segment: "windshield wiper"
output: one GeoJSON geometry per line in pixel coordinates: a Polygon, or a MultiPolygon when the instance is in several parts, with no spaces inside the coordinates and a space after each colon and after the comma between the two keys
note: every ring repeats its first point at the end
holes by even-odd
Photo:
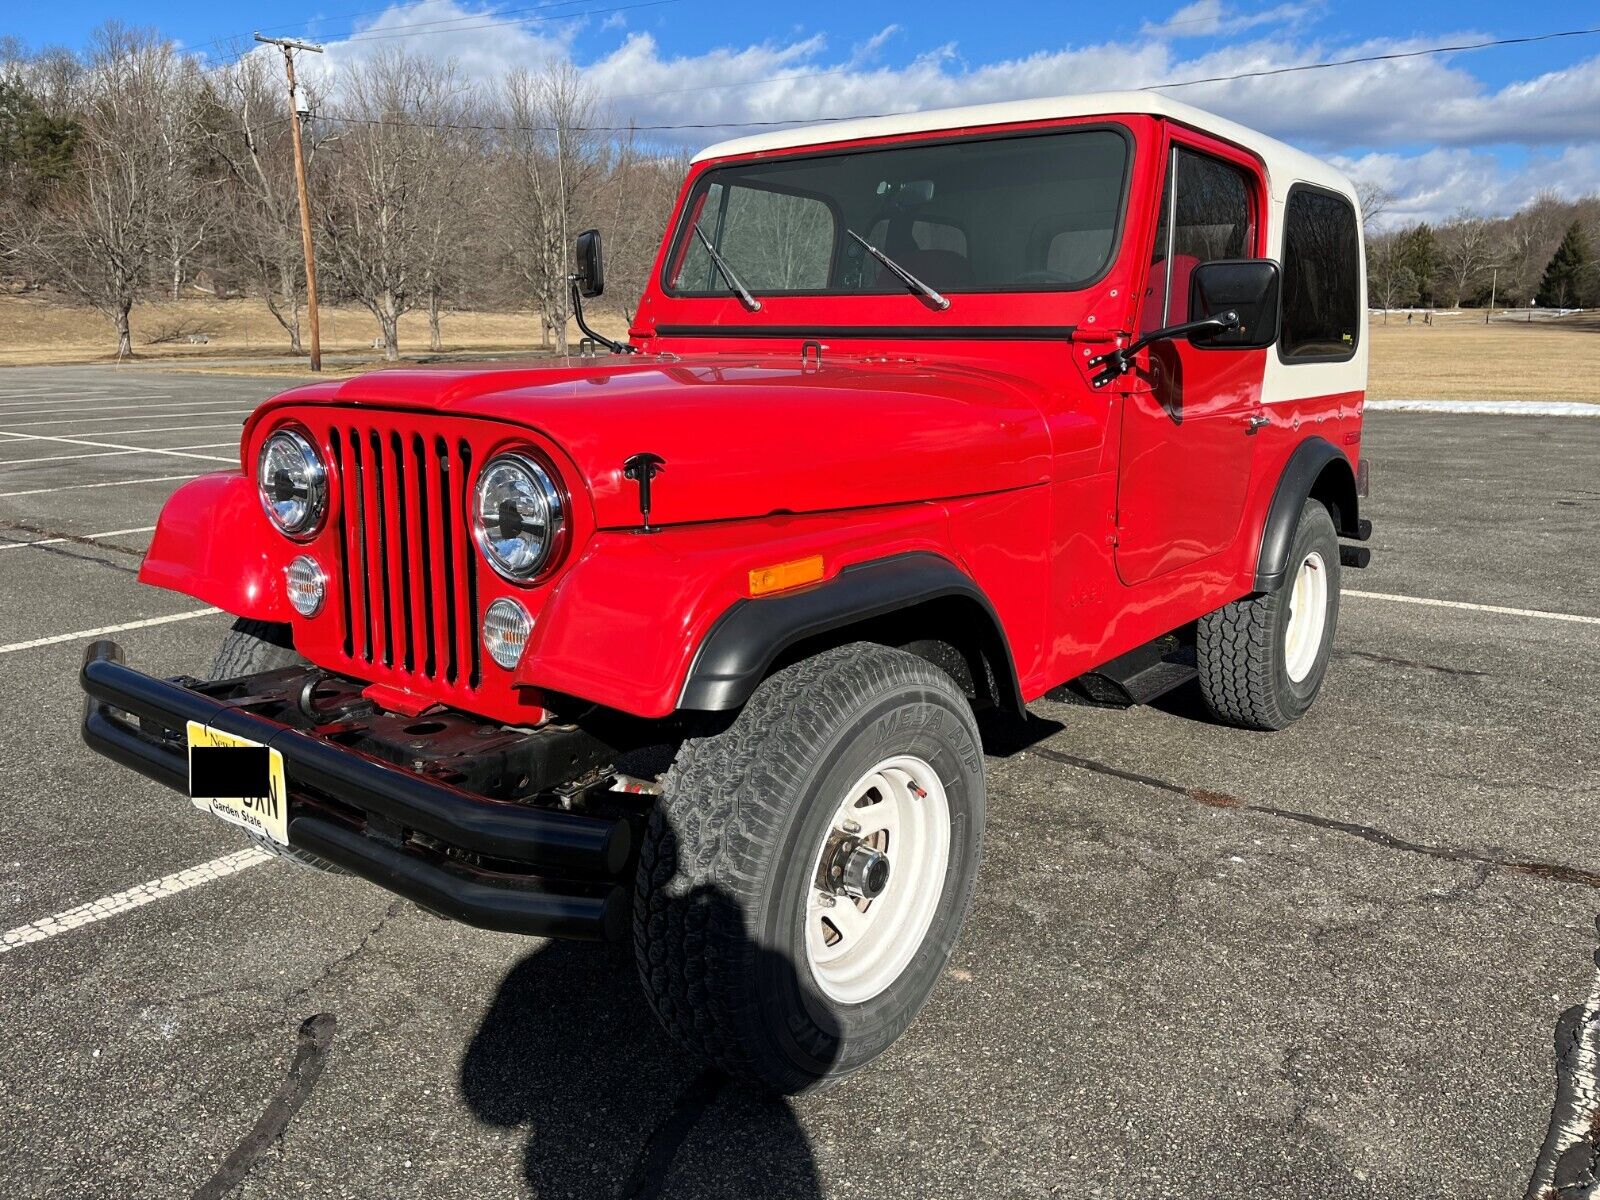
{"type": "Polygon", "coordinates": [[[762,306],[744,286],[714,246],[697,221],[693,227],[713,263],[730,289],[737,294],[741,302],[749,312],[759,312],[762,306]]]}
{"type": "Polygon", "coordinates": [[[880,263],[894,274],[910,289],[919,294],[937,309],[944,310],[949,308],[950,301],[930,286],[916,277],[882,251],[853,230],[847,228],[846,232],[880,263]]]}

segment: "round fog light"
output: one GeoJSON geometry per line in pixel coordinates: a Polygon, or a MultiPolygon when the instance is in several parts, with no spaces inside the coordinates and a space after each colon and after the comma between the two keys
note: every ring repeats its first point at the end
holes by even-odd
{"type": "Polygon", "coordinates": [[[298,614],[307,618],[314,617],[321,609],[325,596],[326,576],[318,564],[307,556],[298,556],[286,569],[286,588],[290,602],[298,614]]]}
{"type": "Polygon", "coordinates": [[[502,598],[493,602],[486,611],[482,627],[482,644],[491,659],[500,666],[508,670],[515,668],[522,655],[531,632],[532,619],[519,603],[507,598],[502,598]]]}

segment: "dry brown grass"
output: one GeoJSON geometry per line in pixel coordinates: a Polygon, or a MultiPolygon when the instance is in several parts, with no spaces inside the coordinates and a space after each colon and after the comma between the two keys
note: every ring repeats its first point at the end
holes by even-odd
{"type": "Polygon", "coordinates": [[[1545,399],[1600,402],[1600,314],[1583,314],[1531,322],[1498,319],[1485,326],[1481,312],[1435,317],[1433,325],[1423,325],[1420,313],[1409,326],[1403,313],[1391,313],[1386,325],[1380,316],[1369,320],[1370,341],[1369,396],[1376,399],[1545,399]]]}
{"type": "MultiPolygon", "coordinates": [[[[136,358],[201,364],[213,358],[280,357],[288,355],[288,338],[259,300],[187,300],[137,305],[130,317],[136,358]],[[177,328],[208,335],[208,345],[190,345],[183,339],[151,345],[148,339],[177,328]]],[[[0,296],[0,366],[108,361],[114,357],[115,337],[110,324],[97,311],[67,306],[37,297],[0,296]]],[[[531,313],[446,312],[440,320],[445,352],[530,350],[539,346],[538,319],[531,313]]],[[[322,345],[325,354],[359,353],[370,357],[377,324],[363,308],[324,308],[322,312],[322,345]]],[[[400,350],[407,356],[428,355],[427,316],[417,311],[401,319],[400,350]]],[[[620,321],[603,315],[592,323],[612,337],[622,333],[620,321]]]]}
{"type": "MultiPolygon", "coordinates": [[[[1437,316],[1432,327],[1397,314],[1369,321],[1370,370],[1369,393],[1373,398],[1468,399],[1544,398],[1600,402],[1600,314],[1528,322],[1499,320],[1485,327],[1480,313],[1458,316],[1437,316]]],[[[307,373],[301,364],[222,365],[212,359],[279,359],[287,354],[287,340],[264,306],[254,299],[143,304],[132,314],[136,356],[194,369],[296,376],[307,373]],[[190,345],[182,340],[149,346],[145,339],[176,327],[208,334],[208,345],[190,345]]],[[[109,325],[98,313],[34,298],[0,296],[0,365],[107,361],[114,342],[109,325]]],[[[537,318],[531,313],[447,312],[441,321],[446,352],[513,352],[534,350],[538,344],[537,318]]],[[[329,374],[352,374],[372,368],[374,323],[364,309],[323,309],[323,347],[327,355],[360,354],[370,360],[354,364],[328,363],[329,374]]],[[[407,357],[428,355],[426,316],[413,312],[401,321],[401,350],[407,357]]],[[[607,335],[622,336],[622,322],[601,316],[594,322],[607,335]]]]}

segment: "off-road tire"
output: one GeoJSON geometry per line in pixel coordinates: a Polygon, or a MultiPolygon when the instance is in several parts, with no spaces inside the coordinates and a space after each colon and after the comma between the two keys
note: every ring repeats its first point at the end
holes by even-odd
{"type": "Polygon", "coordinates": [[[1336,630],[1340,598],[1340,550],[1334,523],[1325,505],[1309,498],[1302,508],[1289,552],[1287,578],[1277,590],[1253,595],[1223,606],[1198,620],[1197,659],[1200,686],[1210,712],[1221,721],[1247,729],[1270,731],[1286,728],[1305,713],[1317,697],[1323,683],[1336,630]],[[1316,658],[1303,680],[1291,680],[1286,664],[1285,636],[1295,573],[1304,560],[1315,551],[1328,574],[1325,624],[1316,658]]]}
{"type": "Polygon", "coordinates": [[[909,1026],[938,981],[955,943],[974,891],[985,819],[984,767],[978,729],[965,694],[946,673],[910,653],[865,643],[841,647],[795,663],[766,679],[730,726],[685,741],[663,781],[664,793],[649,822],[636,881],[634,941],[639,973],[653,1011],[672,1038],[734,1076],[784,1094],[833,1084],[880,1055],[909,1026]],[[820,990],[807,962],[803,925],[815,853],[849,787],[877,763],[894,754],[917,754],[936,771],[949,803],[950,851],[931,925],[911,961],[885,990],[859,1004],[838,1004],[820,990]]]}
{"type": "MultiPolygon", "coordinates": [[[[305,665],[305,660],[294,651],[289,625],[238,617],[218,650],[208,677],[212,681],[237,678],[293,666],[305,665]]],[[[256,845],[274,855],[303,867],[343,875],[343,869],[322,858],[291,847],[285,847],[270,839],[248,830],[242,830],[256,845]]]]}

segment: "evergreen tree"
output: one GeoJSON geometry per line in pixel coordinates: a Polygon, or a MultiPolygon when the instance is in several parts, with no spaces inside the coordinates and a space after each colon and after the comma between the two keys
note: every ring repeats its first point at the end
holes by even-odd
{"type": "Polygon", "coordinates": [[[40,187],[59,182],[67,178],[80,131],[75,122],[52,118],[18,79],[0,77],[0,179],[25,192],[30,199],[35,198],[40,187]]]}
{"type": "Polygon", "coordinates": [[[1401,257],[1404,267],[1408,270],[1415,282],[1419,301],[1431,306],[1433,298],[1433,283],[1441,268],[1441,260],[1433,229],[1426,223],[1420,223],[1403,231],[1401,235],[1401,257]]]}
{"type": "Polygon", "coordinates": [[[1576,303],[1586,281],[1585,277],[1590,267],[1587,241],[1580,223],[1573,221],[1544,271],[1537,293],[1537,303],[1543,307],[1565,308],[1576,303]]]}

